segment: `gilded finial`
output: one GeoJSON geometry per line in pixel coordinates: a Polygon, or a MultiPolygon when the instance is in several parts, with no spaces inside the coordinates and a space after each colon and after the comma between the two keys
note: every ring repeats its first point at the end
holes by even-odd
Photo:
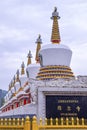
{"type": "Polygon", "coordinates": [[[41,40],[41,36],[40,33],[36,41],[37,45],[36,52],[36,59],[35,57],[36,63],[39,63],[39,58],[38,53],[39,55],[39,50],[41,49],[42,39],[41,40]]]}
{"type": "Polygon", "coordinates": [[[57,19],[60,19],[59,13],[57,11],[57,7],[54,7],[54,11],[53,11],[51,19],[54,19],[55,16],[57,19]]]}
{"type": "Polygon", "coordinates": [[[11,89],[14,85],[13,84],[13,80],[11,80],[11,89]]]}
{"type": "Polygon", "coordinates": [[[31,64],[31,60],[32,56],[30,49],[27,57],[28,57],[27,67],[29,64],[31,64]]]}
{"type": "Polygon", "coordinates": [[[17,73],[16,82],[19,82],[19,70],[17,70],[16,75],[17,73]]]}
{"type": "Polygon", "coordinates": [[[59,44],[60,42],[60,36],[58,23],[58,19],[60,19],[59,13],[57,11],[57,7],[55,7],[53,12],[52,15],[51,19],[53,19],[53,24],[52,31],[51,42],[54,44],[59,44]]]}
{"type": "Polygon", "coordinates": [[[9,84],[9,90],[11,90],[11,84],[9,84]]]}
{"type": "Polygon", "coordinates": [[[15,76],[14,74],[13,80],[13,84],[15,84],[16,81],[15,76]]]}
{"type": "Polygon", "coordinates": [[[22,62],[21,67],[21,75],[25,74],[25,69],[24,71],[25,66],[24,62],[22,62]]]}
{"type": "Polygon", "coordinates": [[[37,40],[36,38],[36,42],[37,44],[40,43],[41,45],[42,41],[41,36],[39,33],[37,40]]]}
{"type": "Polygon", "coordinates": [[[57,7],[54,7],[54,12],[57,12],[57,7]]]}
{"type": "Polygon", "coordinates": [[[39,38],[40,40],[41,36],[39,33],[39,38]]]}

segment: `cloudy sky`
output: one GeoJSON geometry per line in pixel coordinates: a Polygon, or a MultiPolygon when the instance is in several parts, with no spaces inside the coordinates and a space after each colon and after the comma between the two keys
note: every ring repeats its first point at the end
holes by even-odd
{"type": "Polygon", "coordinates": [[[29,50],[31,50],[33,55],[32,63],[33,61],[34,63],[34,58],[36,46],[35,42],[38,36],[38,34],[41,34],[43,42],[43,45],[50,43],[50,39],[52,27],[52,21],[50,18],[55,6],[58,7],[58,11],[61,17],[60,22],[59,20],[61,39],[61,45],[62,43],[66,45],[67,45],[72,49],[73,53],[71,64],[71,67],[75,75],[87,75],[87,0],[0,0],[0,88],[3,89],[8,90],[8,86],[11,80],[15,74],[17,69],[19,69],[21,65],[22,61],[24,61],[26,66],[27,60],[27,54],[29,50]]]}

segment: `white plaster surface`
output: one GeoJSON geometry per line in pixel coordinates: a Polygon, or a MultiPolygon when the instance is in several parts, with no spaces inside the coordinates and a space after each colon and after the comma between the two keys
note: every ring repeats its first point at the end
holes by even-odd
{"type": "Polygon", "coordinates": [[[36,114],[34,115],[38,114],[36,112],[37,105],[35,104],[28,104],[24,106],[21,106],[13,110],[8,111],[3,113],[0,113],[0,116],[6,116],[13,115],[17,115],[30,114],[36,114]]]}
{"type": "Polygon", "coordinates": [[[28,80],[27,76],[25,74],[20,76],[21,87],[23,87],[23,86],[28,80]]]}
{"type": "MultiPolygon", "coordinates": [[[[76,78],[68,79],[70,80],[60,79],[48,81],[42,81],[30,79],[27,81],[29,82],[31,95],[33,99],[31,104],[28,104],[17,108],[13,110],[7,111],[9,112],[0,113],[0,116],[12,115],[21,114],[19,115],[24,114],[33,114],[37,115],[38,118],[45,118],[46,116],[46,95],[83,95],[87,96],[87,76],[77,76],[76,78]]],[[[10,103],[9,100],[8,103],[10,103]]],[[[5,106],[7,104],[6,102],[5,106]]]]}
{"type": "Polygon", "coordinates": [[[61,44],[55,45],[57,44],[50,44],[43,46],[39,53],[40,53],[40,54],[42,57],[42,65],[44,66],[55,65],[59,65],[70,66],[71,57],[72,55],[72,51],[66,46],[61,44]]]}
{"type": "Polygon", "coordinates": [[[27,69],[26,70],[29,74],[29,78],[31,78],[35,79],[38,73],[40,68],[40,64],[36,63],[38,64],[32,64],[28,65],[27,69]]]}

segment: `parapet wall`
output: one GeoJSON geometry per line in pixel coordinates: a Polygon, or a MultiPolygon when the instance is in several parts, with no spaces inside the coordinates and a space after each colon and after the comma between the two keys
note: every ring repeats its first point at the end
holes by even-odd
{"type": "Polygon", "coordinates": [[[35,115],[37,114],[37,105],[35,104],[26,104],[28,105],[21,106],[12,110],[6,112],[0,113],[1,118],[2,116],[5,117],[3,116],[8,116],[21,115],[27,115],[25,114],[32,115],[30,114],[35,115]]]}

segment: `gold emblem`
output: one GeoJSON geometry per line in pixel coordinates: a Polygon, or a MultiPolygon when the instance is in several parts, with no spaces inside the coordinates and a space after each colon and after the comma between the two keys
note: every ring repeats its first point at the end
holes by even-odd
{"type": "Polygon", "coordinates": [[[58,105],[60,106],[57,106],[57,110],[61,111],[62,110],[62,106],[58,105]]]}
{"type": "Polygon", "coordinates": [[[76,108],[78,112],[79,112],[81,108],[78,106],[76,108]]]}

